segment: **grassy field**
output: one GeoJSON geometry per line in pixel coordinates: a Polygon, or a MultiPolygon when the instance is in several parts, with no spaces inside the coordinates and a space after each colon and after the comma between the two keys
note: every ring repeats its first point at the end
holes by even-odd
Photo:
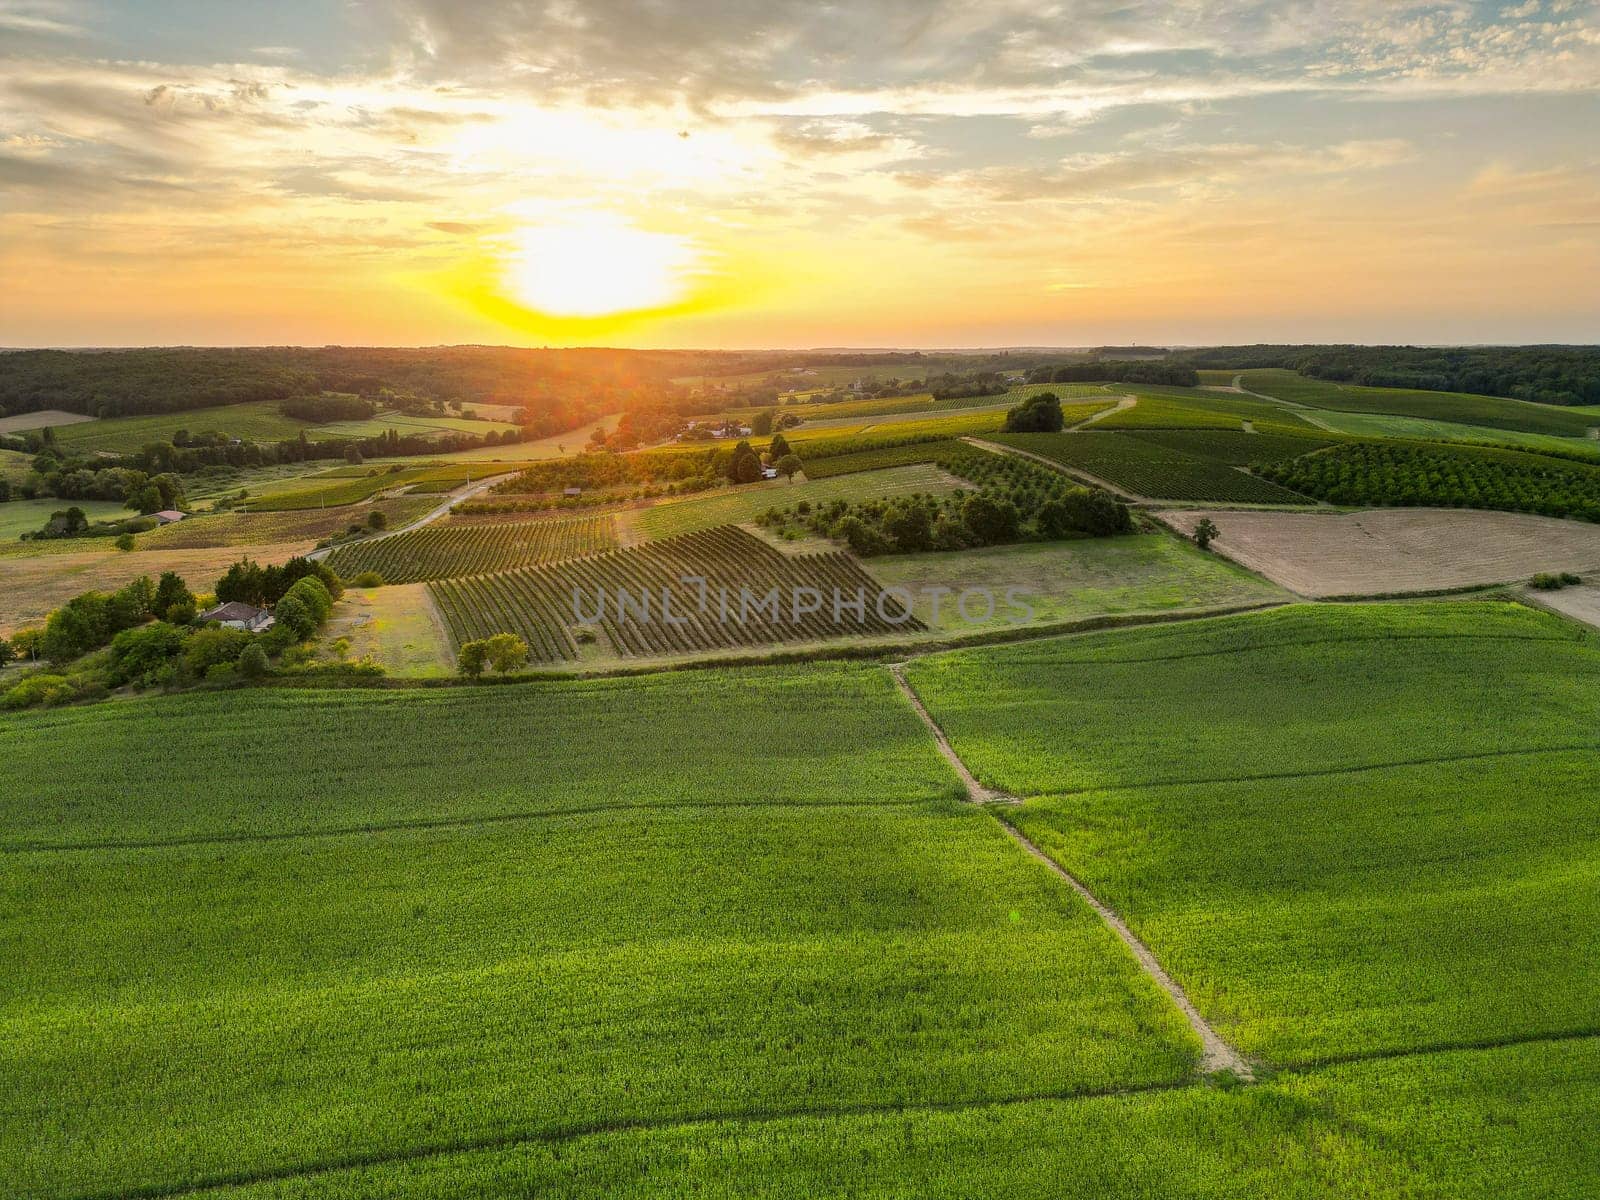
{"type": "Polygon", "coordinates": [[[452,672],[453,656],[446,631],[424,586],[399,584],[378,588],[347,588],[318,637],[318,653],[324,658],[336,657],[331,645],[340,638],[350,641],[349,657],[356,659],[370,658],[395,678],[436,678],[452,672]]]}
{"type": "Polygon", "coordinates": [[[944,553],[881,556],[871,559],[870,572],[887,586],[907,588],[918,595],[915,614],[932,628],[948,632],[1009,626],[1024,614],[1004,602],[1007,589],[1018,588],[1035,622],[1071,621],[1106,615],[1231,606],[1282,599],[1288,594],[1222,558],[1200,552],[1190,544],[1166,535],[1130,535],[1055,543],[1035,543],[944,553]],[[970,597],[966,616],[958,606],[959,593],[966,589],[990,589],[998,600],[991,616],[979,596],[970,597]],[[955,594],[941,598],[938,622],[933,620],[933,597],[920,595],[923,588],[951,588],[955,594]]]}
{"type": "Polygon", "coordinates": [[[769,508],[787,506],[806,501],[818,506],[839,499],[852,502],[916,493],[942,493],[957,490],[958,484],[930,463],[851,473],[840,477],[796,482],[777,480],[741,486],[701,496],[672,501],[619,514],[629,537],[644,539],[668,537],[733,523],[749,522],[769,508]]]}
{"type": "Polygon", "coordinates": [[[170,441],[180,429],[195,434],[219,432],[248,441],[277,441],[297,438],[303,430],[309,437],[320,438],[306,422],[283,416],[276,401],[260,401],[176,413],[100,419],[57,429],[56,440],[61,449],[91,452],[133,453],[152,442],[170,441]]]}
{"type": "Polygon", "coordinates": [[[805,464],[804,475],[808,482],[862,472],[938,461],[958,448],[960,444],[956,439],[937,440],[809,459],[805,464]]]}
{"type": "Polygon", "coordinates": [[[232,511],[199,514],[138,536],[135,542],[140,550],[164,550],[251,545],[304,541],[308,548],[321,539],[345,532],[351,524],[363,524],[372,511],[382,511],[390,528],[400,527],[426,514],[438,504],[436,498],[402,496],[331,508],[258,512],[232,511]]]}
{"type": "Polygon", "coordinates": [[[421,1195],[490,1200],[509,1195],[598,1195],[629,1198],[684,1194],[723,1200],[753,1196],[799,1200],[815,1196],[1027,1200],[1062,1194],[1062,1180],[1072,1180],[1072,1195],[1134,1200],[1158,1197],[1227,1200],[1243,1195],[1411,1200],[1424,1196],[1499,1200],[1508,1195],[1583,1198],[1600,1172],[1600,1155],[1588,1130],[1600,1073],[1600,1050],[1588,1042],[1445,1053],[1426,1058],[1353,1063],[1304,1074],[1284,1074],[1249,1089],[1183,1088],[1128,1095],[971,1106],[947,1112],[835,1113],[758,1122],[710,1122],[658,1129],[603,1132],[557,1144],[531,1143],[345,1170],[229,1191],[243,1200],[398,1200],[421,1195]]]}
{"type": "Polygon", "coordinates": [[[0,434],[19,433],[51,427],[59,428],[94,419],[83,414],[49,409],[44,409],[0,418],[0,434]]]}
{"type": "Polygon", "coordinates": [[[1131,408],[1116,412],[1096,423],[1097,427],[1105,429],[1226,429],[1238,431],[1246,421],[1260,425],[1304,429],[1308,434],[1315,428],[1288,407],[1244,396],[1226,395],[1176,388],[1156,392],[1140,386],[1136,405],[1131,408]]]}
{"type": "Polygon", "coordinates": [[[1148,443],[1233,466],[1247,466],[1259,463],[1273,463],[1295,458],[1332,444],[1337,439],[1318,435],[1308,429],[1305,435],[1278,433],[1247,433],[1216,430],[1131,430],[1129,436],[1148,443]]]}
{"type": "Polygon", "coordinates": [[[369,438],[381,436],[391,428],[407,435],[457,432],[479,436],[488,432],[501,433],[518,428],[514,423],[453,417],[408,414],[396,411],[385,411],[365,420],[336,422],[314,427],[308,435],[319,438],[369,438]]]}
{"type": "Polygon", "coordinates": [[[1238,469],[1221,460],[1201,457],[1120,432],[1070,432],[1054,434],[997,434],[991,438],[994,442],[1043,456],[1066,467],[1078,469],[1137,496],[1166,499],[1239,503],[1300,504],[1311,503],[1304,497],[1238,469]]]}
{"type": "Polygon", "coordinates": [[[1481,604],[1292,608],[1234,618],[950,655],[914,662],[910,678],[963,757],[987,784],[1037,798],[1007,816],[1127,918],[1227,1038],[1276,1064],[1600,1029],[1600,1008],[1586,967],[1600,950],[1600,741],[1595,725],[1600,646],[1559,619],[1512,605],[1481,604]]]}
{"type": "Polygon", "coordinates": [[[1273,369],[1244,372],[1243,386],[1250,391],[1317,408],[1366,413],[1387,414],[1557,436],[1584,437],[1597,422],[1594,416],[1555,406],[1470,394],[1352,386],[1310,378],[1288,370],[1273,369]]]}
{"type": "Polygon", "coordinates": [[[1378,413],[1359,413],[1325,410],[1317,414],[1319,422],[1342,434],[1370,438],[1389,438],[1502,445],[1567,454],[1585,454],[1600,459],[1600,442],[1588,437],[1556,436],[1378,413]]]}
{"type": "MultiPolygon", "coordinates": [[[[169,569],[181,575],[196,592],[210,591],[218,577],[241,556],[241,549],[231,546],[202,548],[117,551],[109,538],[88,540],[65,539],[36,543],[0,545],[0,550],[15,549],[0,555],[0,637],[43,622],[50,612],[74,596],[89,590],[114,590],[145,574],[153,579],[169,569]]],[[[251,544],[248,555],[262,563],[280,563],[307,550],[304,540],[284,543],[251,544]]]]}
{"type": "MultiPolygon", "coordinates": [[[[116,501],[86,500],[67,500],[48,498],[37,500],[13,500],[0,504],[0,541],[12,541],[41,528],[50,518],[52,513],[74,507],[81,508],[90,520],[117,520],[138,516],[137,512],[116,501]]],[[[79,539],[75,542],[80,548],[93,543],[79,539]]]]}
{"type": "Polygon", "coordinates": [[[948,802],[954,780],[881,669],[814,667],[684,675],[583,685],[357,695],[308,692],[186,697],[19,719],[0,770],[9,918],[0,966],[27,984],[1,1000],[0,1111],[33,1118],[0,1122],[0,1150],[14,1195],[106,1193],[300,1169],[339,1160],[648,1121],[978,1101],[1181,1081],[1198,1053],[1188,1029],[1094,916],[1012,846],[988,817],[948,802]],[[308,734],[344,780],[332,793],[303,769],[308,734]],[[752,711],[767,715],[755,736],[707,746],[704,731],[746,725],[752,711]],[[63,773],[56,748],[90,728],[94,749],[63,773]],[[177,724],[193,734],[176,760],[160,734],[177,724]],[[39,841],[84,847],[70,852],[15,849],[39,841]],[[102,845],[129,836],[158,844],[139,850],[102,845]],[[35,1121],[62,1131],[58,1138],[31,1137],[35,1121]],[[219,779],[216,761],[247,765],[219,779]],[[451,828],[405,828],[430,817],[451,828]]]}

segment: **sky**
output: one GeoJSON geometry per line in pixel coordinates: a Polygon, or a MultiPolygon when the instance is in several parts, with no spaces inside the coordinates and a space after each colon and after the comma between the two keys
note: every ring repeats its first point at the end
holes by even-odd
{"type": "Polygon", "coordinates": [[[0,345],[490,344],[757,347],[911,347],[1286,342],[1600,342],[1600,4],[1568,0],[1492,4],[1285,0],[1257,3],[1006,0],[492,0],[258,1],[0,0],[0,345]]]}

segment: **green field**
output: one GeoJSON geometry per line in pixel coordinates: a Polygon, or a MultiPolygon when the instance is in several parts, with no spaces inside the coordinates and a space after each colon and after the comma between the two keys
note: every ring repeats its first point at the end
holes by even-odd
{"type": "Polygon", "coordinates": [[[1293,371],[1276,369],[1244,372],[1244,389],[1313,408],[1393,415],[1566,437],[1585,437],[1598,422],[1594,416],[1555,406],[1470,394],[1343,385],[1302,376],[1293,371]]]}
{"type": "Polygon", "coordinates": [[[1009,626],[1024,616],[1023,610],[1005,604],[1007,589],[1017,588],[1035,623],[1082,620],[1096,617],[1261,603],[1287,598],[1281,590],[1223,558],[1202,553],[1186,542],[1160,533],[1074,540],[1061,543],[1029,543],[954,552],[877,556],[870,560],[870,572],[887,586],[905,587],[917,595],[916,615],[931,627],[948,632],[1009,626]],[[998,597],[993,615],[975,592],[964,616],[958,604],[961,591],[988,588],[998,597]],[[933,621],[933,598],[920,593],[926,588],[951,588],[953,594],[941,598],[938,623],[933,621]]]}
{"type": "Polygon", "coordinates": [[[302,431],[316,440],[323,437],[305,422],[283,416],[276,401],[259,401],[176,413],[102,419],[58,427],[55,435],[58,446],[67,451],[133,453],[152,442],[170,442],[178,431],[185,430],[192,434],[222,433],[248,441],[272,442],[297,438],[302,431]]]}
{"type": "Polygon", "coordinates": [[[1247,433],[1219,430],[1151,429],[1130,431],[1128,436],[1158,446],[1237,467],[1280,462],[1307,454],[1332,444],[1337,438],[1319,435],[1308,428],[1304,435],[1281,433],[1247,433]]]}
{"type": "MultiPolygon", "coordinates": [[[[943,653],[910,661],[906,675],[970,768],[1025,803],[977,811],[883,665],[795,664],[482,687],[201,692],[7,716],[1,765],[0,1148],[9,1196],[78,1198],[213,1192],[256,1200],[507,1196],[1215,1197],[1590,1196],[1599,1177],[1600,1017],[1591,967],[1600,949],[1600,642],[1557,618],[1512,604],[1317,605],[943,653]],[[1121,913],[1218,1030],[1257,1062],[1255,1083],[1200,1078],[1191,1028],[1086,903],[1006,837],[1001,821],[1019,828],[1121,913]]],[[[873,561],[901,582],[1053,588],[1058,613],[1273,598],[1267,585],[1164,534],[873,561]]],[[[417,617],[379,610],[389,588],[346,596],[338,619],[417,617]]]]}
{"type": "Polygon", "coordinates": [[[673,536],[724,525],[749,522],[772,507],[786,507],[806,500],[816,506],[838,500],[853,502],[917,493],[945,493],[957,490],[959,485],[935,466],[925,463],[859,472],[824,479],[793,482],[782,480],[746,485],[688,499],[671,501],[622,515],[638,537],[649,539],[673,536]]]}
{"type": "Polygon", "coordinates": [[[950,804],[953,778],[881,669],[811,667],[445,693],[194,696],[18,720],[0,774],[6,812],[8,930],[0,961],[15,982],[3,1003],[2,1111],[0,1149],[13,1195],[111,1193],[302,1171],[324,1164],[660,1121],[977,1102],[1182,1081],[1198,1050],[1187,1028],[1095,917],[1016,850],[987,816],[950,804]],[[38,787],[39,769],[86,719],[99,750],[57,784],[38,787]],[[742,726],[753,711],[769,717],[757,739],[682,752],[708,730],[742,726]],[[347,781],[332,796],[303,770],[307,731],[347,781]],[[194,734],[175,760],[159,731],[181,724],[194,734]],[[489,727],[516,753],[480,755],[489,727]],[[153,844],[139,850],[104,846],[111,832],[153,844]],[[176,809],[159,797],[178,793],[206,800],[176,809]],[[29,841],[82,847],[17,853],[29,841]],[[207,761],[234,762],[222,785],[207,761]],[[478,766],[456,769],[470,745],[478,766]]]}
{"type": "Polygon", "coordinates": [[[1600,1030],[1600,1006],[1588,968],[1600,946],[1600,737],[1596,731],[1600,647],[1560,620],[1514,605],[1297,606],[1249,616],[936,657],[913,663],[910,678],[965,760],[988,785],[1036,798],[1008,817],[1124,915],[1225,1034],[1244,1050],[1278,1064],[1600,1030]]]}
{"type": "Polygon", "coordinates": [[[1188,501],[1276,504],[1310,504],[1306,498],[1241,470],[1222,460],[1202,457],[1124,433],[1087,431],[1049,434],[997,434],[990,439],[997,443],[1043,456],[1066,467],[1078,469],[1137,496],[1188,501]]]}
{"type": "MultiPolygon", "coordinates": [[[[1582,454],[1600,459],[1600,442],[1588,437],[1556,436],[1377,413],[1356,413],[1325,410],[1317,414],[1318,422],[1342,434],[1370,438],[1389,438],[1502,445],[1567,454],[1582,454]]],[[[1582,409],[1566,409],[1567,412],[1582,412],[1582,409]]]]}
{"type": "Polygon", "coordinates": [[[1259,425],[1303,429],[1310,434],[1315,428],[1288,407],[1249,397],[1219,394],[1176,388],[1157,391],[1143,386],[1137,388],[1138,400],[1133,407],[1112,414],[1095,423],[1099,429],[1217,429],[1240,430],[1246,421],[1259,425]]]}
{"type": "Polygon", "coordinates": [[[453,417],[408,414],[396,411],[386,411],[366,420],[337,422],[316,426],[309,435],[319,438],[377,438],[392,429],[404,435],[422,434],[465,433],[479,436],[488,432],[501,433],[519,428],[513,423],[453,417]]]}
{"type": "MultiPolygon", "coordinates": [[[[52,498],[39,500],[13,500],[0,504],[0,541],[8,541],[20,538],[22,534],[37,531],[50,519],[52,513],[74,507],[81,508],[90,521],[104,521],[125,519],[137,516],[136,512],[115,501],[85,500],[65,500],[52,498]]],[[[98,542],[72,539],[79,548],[94,547],[98,542]]]]}

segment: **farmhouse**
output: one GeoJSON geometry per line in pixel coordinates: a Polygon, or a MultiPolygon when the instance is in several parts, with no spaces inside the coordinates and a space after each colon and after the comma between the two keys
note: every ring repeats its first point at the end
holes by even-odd
{"type": "Polygon", "coordinates": [[[262,632],[273,627],[274,617],[266,610],[238,601],[231,601],[216,606],[200,614],[200,618],[205,621],[216,621],[225,627],[239,629],[253,633],[262,632]]]}
{"type": "Polygon", "coordinates": [[[161,526],[183,520],[188,515],[178,510],[162,510],[151,514],[161,526]]]}

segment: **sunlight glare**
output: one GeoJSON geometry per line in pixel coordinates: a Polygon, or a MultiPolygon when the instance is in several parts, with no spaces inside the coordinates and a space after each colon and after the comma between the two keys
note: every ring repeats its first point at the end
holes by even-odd
{"type": "Polygon", "coordinates": [[[530,308],[552,316],[591,317],[666,307],[683,298],[697,256],[688,241],[675,235],[642,230],[624,221],[607,217],[592,217],[524,229],[516,238],[515,248],[506,262],[505,284],[512,297],[530,308]]]}

